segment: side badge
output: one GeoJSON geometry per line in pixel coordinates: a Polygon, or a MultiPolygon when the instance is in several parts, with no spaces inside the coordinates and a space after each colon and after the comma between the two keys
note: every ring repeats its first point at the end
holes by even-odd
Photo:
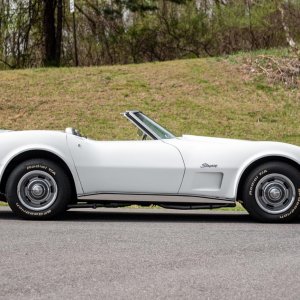
{"type": "Polygon", "coordinates": [[[212,164],[204,163],[199,167],[202,168],[216,168],[219,166],[216,164],[212,164]]]}

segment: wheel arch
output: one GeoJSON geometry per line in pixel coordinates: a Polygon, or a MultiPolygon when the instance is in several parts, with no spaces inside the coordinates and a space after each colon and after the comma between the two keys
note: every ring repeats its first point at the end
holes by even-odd
{"type": "Polygon", "coordinates": [[[0,185],[0,194],[5,194],[5,189],[7,181],[9,177],[9,176],[15,167],[22,162],[23,162],[30,159],[48,159],[53,161],[61,166],[66,173],[70,180],[70,182],[72,186],[72,191],[74,195],[73,195],[75,200],[76,198],[76,187],[74,178],[70,169],[66,162],[60,157],[56,154],[52,153],[51,151],[45,150],[28,150],[18,154],[11,159],[5,168],[2,175],[0,185]]]}
{"type": "Polygon", "coordinates": [[[264,163],[275,161],[278,162],[283,162],[295,167],[296,168],[300,171],[300,164],[294,160],[293,159],[282,156],[270,155],[272,156],[268,156],[260,158],[256,160],[249,165],[243,170],[242,174],[239,179],[237,187],[236,200],[242,200],[242,190],[246,179],[252,170],[256,168],[258,166],[264,163]]]}

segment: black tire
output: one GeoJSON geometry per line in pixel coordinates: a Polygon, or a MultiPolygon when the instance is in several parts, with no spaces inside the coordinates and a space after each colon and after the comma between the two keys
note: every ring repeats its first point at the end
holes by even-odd
{"type": "Polygon", "coordinates": [[[243,192],[243,205],[250,215],[257,220],[264,222],[285,222],[293,220],[300,212],[300,171],[291,165],[281,162],[269,162],[261,165],[252,170],[244,183],[243,192]]]}
{"type": "Polygon", "coordinates": [[[8,179],[6,186],[6,194],[8,203],[13,212],[25,219],[41,220],[50,219],[55,217],[66,211],[68,203],[70,202],[72,195],[72,186],[69,177],[60,165],[52,161],[45,159],[32,159],[21,163],[13,170],[8,179]]]}

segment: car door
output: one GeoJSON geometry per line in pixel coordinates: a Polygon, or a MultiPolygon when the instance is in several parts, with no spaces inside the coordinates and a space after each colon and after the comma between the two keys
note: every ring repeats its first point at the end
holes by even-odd
{"type": "Polygon", "coordinates": [[[174,194],[178,193],[184,174],[184,164],[181,156],[177,148],[160,140],[128,141],[96,141],[68,134],[67,135],[67,141],[85,194],[104,193],[127,193],[174,194]]]}

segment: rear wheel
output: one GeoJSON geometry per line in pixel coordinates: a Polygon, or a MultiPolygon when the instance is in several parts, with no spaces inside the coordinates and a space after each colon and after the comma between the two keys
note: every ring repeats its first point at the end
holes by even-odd
{"type": "Polygon", "coordinates": [[[268,222],[280,222],[289,221],[296,217],[300,212],[300,197],[299,193],[300,189],[300,172],[292,166],[281,162],[268,162],[254,169],[249,175],[245,182],[243,193],[243,205],[250,215],[261,221],[268,222]]]}
{"type": "Polygon", "coordinates": [[[62,167],[58,164],[52,161],[44,159],[36,159],[23,162],[13,170],[8,179],[6,186],[6,194],[9,205],[14,212],[21,217],[27,219],[49,219],[59,215],[67,209],[67,206],[71,199],[72,191],[70,180],[62,167]]]}

